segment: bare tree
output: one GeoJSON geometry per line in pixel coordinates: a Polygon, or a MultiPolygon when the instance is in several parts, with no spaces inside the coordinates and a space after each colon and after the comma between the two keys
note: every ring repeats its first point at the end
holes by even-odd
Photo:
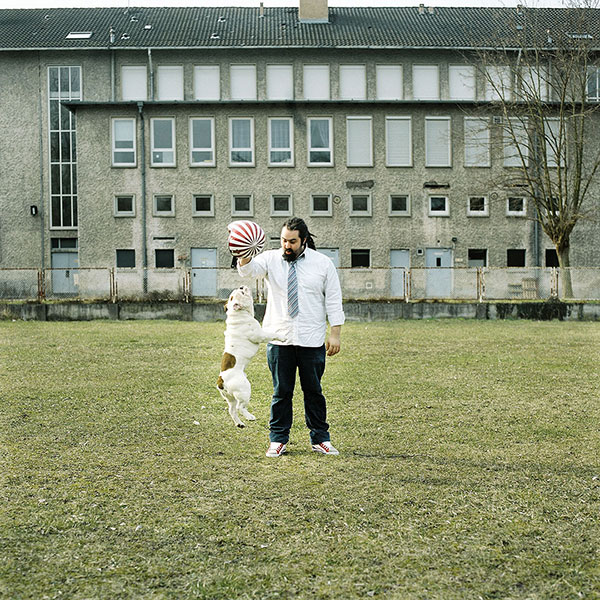
{"type": "Polygon", "coordinates": [[[595,177],[600,166],[600,131],[597,115],[600,105],[600,67],[595,64],[599,51],[598,37],[600,14],[595,2],[580,2],[565,8],[555,9],[549,13],[547,9],[517,8],[510,28],[515,32],[511,39],[500,40],[490,48],[477,50],[489,108],[499,115],[504,161],[504,165],[513,168],[503,169],[500,186],[507,189],[525,189],[534,206],[535,216],[542,230],[554,244],[561,270],[561,294],[563,298],[573,297],[569,254],[571,233],[581,218],[590,216],[591,194],[595,177]]]}

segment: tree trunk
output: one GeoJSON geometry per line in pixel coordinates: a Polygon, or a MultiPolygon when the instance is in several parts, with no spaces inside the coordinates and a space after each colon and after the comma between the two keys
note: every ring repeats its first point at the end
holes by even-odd
{"type": "Polygon", "coordinates": [[[573,292],[571,272],[570,267],[569,246],[556,247],[560,271],[559,275],[561,284],[560,298],[565,299],[574,298],[573,292]]]}

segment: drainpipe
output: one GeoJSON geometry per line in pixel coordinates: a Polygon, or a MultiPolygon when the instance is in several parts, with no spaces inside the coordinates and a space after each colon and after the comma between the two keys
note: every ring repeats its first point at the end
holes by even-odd
{"type": "Polygon", "coordinates": [[[148,59],[150,78],[150,100],[153,101],[154,99],[154,74],[152,58],[152,52],[150,47],[147,51],[148,55],[148,59]]]}
{"type": "Polygon", "coordinates": [[[39,84],[38,103],[38,117],[39,139],[39,199],[40,233],[41,259],[40,266],[43,271],[45,268],[45,218],[44,195],[44,163],[43,140],[43,131],[42,110],[43,100],[42,89],[41,54],[38,50],[38,80],[39,84]]]}
{"type": "Polygon", "coordinates": [[[143,102],[138,102],[138,110],[140,118],[141,128],[141,148],[140,153],[141,175],[141,197],[142,241],[142,256],[143,278],[143,291],[145,295],[148,291],[148,268],[146,230],[146,167],[145,134],[145,123],[143,111],[143,102]]]}
{"type": "Polygon", "coordinates": [[[114,102],[116,98],[116,61],[114,48],[112,47],[115,41],[115,31],[112,26],[109,31],[109,48],[111,59],[110,58],[111,76],[111,101],[114,102]]]}

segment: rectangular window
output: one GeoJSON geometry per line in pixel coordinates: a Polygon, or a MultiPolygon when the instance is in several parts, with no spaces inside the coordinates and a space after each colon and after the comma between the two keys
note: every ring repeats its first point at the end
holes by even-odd
{"type": "Polygon", "coordinates": [[[411,117],[386,117],[386,166],[391,167],[412,167],[412,124],[411,117]]]}
{"type": "Polygon", "coordinates": [[[425,117],[426,167],[451,167],[451,143],[450,128],[451,122],[450,117],[425,117]]]}
{"type": "Polygon", "coordinates": [[[175,210],[174,197],[171,195],[155,195],[153,199],[153,215],[160,217],[170,217],[175,216],[175,210]]]}
{"type": "Polygon", "coordinates": [[[212,194],[199,194],[193,196],[193,216],[214,217],[214,198],[212,194]]]}
{"type": "Polygon", "coordinates": [[[81,67],[77,66],[48,67],[49,149],[50,167],[49,171],[50,187],[50,227],[54,229],[76,229],[78,225],[78,192],[76,138],[76,116],[62,103],[71,100],[82,100],[81,67]]]}
{"type": "Polygon", "coordinates": [[[437,65],[413,65],[413,99],[418,100],[438,100],[440,96],[439,89],[439,69],[437,65]]]}
{"type": "Polygon", "coordinates": [[[333,166],[332,126],[332,118],[308,118],[308,162],[309,166],[333,166]]]}
{"type": "Polygon", "coordinates": [[[507,267],[525,267],[526,251],[525,249],[507,249],[507,267]]]}
{"type": "Polygon", "coordinates": [[[443,196],[430,196],[429,199],[429,216],[449,216],[449,205],[448,198],[443,196]]]}
{"type": "Polygon", "coordinates": [[[554,248],[547,248],[545,251],[545,266],[549,268],[555,267],[559,267],[558,255],[554,248]]]}
{"type": "Polygon", "coordinates": [[[592,102],[596,102],[600,101],[600,67],[596,66],[589,66],[587,72],[587,100],[592,102]]]}
{"type": "Polygon", "coordinates": [[[403,100],[403,73],[401,65],[376,65],[376,96],[378,100],[403,100]]]}
{"type": "Polygon", "coordinates": [[[151,166],[175,166],[176,162],[175,151],[175,118],[151,118],[151,166]]]}
{"type": "Polygon", "coordinates": [[[116,249],[116,268],[135,268],[135,249],[116,249]]]}
{"type": "Polygon", "coordinates": [[[234,195],[232,198],[232,216],[253,216],[253,199],[252,195],[234,195]]]}
{"type": "Polygon", "coordinates": [[[174,249],[155,249],[155,268],[174,268],[175,262],[174,249]]]}
{"type": "Polygon", "coordinates": [[[210,167],[215,166],[215,125],[214,118],[190,118],[190,162],[191,166],[203,166],[210,167]]]}
{"type": "Polygon", "coordinates": [[[162,101],[184,101],[183,66],[169,66],[161,65],[157,67],[157,100],[162,101]]]}
{"type": "Polygon", "coordinates": [[[114,216],[123,217],[131,217],[135,216],[135,200],[133,195],[117,195],[114,199],[114,216]]]}
{"type": "Polygon", "coordinates": [[[489,208],[488,201],[487,197],[479,196],[472,196],[468,198],[467,209],[467,215],[470,216],[481,217],[485,217],[489,216],[489,208]]]}
{"type": "Polygon", "coordinates": [[[329,65],[304,65],[303,70],[303,95],[306,100],[330,100],[330,76],[329,65]]]}
{"type": "Polygon", "coordinates": [[[487,249],[468,249],[468,260],[467,267],[487,267],[487,249]]]}
{"type": "Polygon", "coordinates": [[[410,216],[410,199],[409,195],[392,194],[389,198],[389,215],[392,216],[404,216],[402,217],[410,216]]]}
{"type": "Polygon", "coordinates": [[[525,65],[520,68],[519,89],[519,98],[528,102],[544,102],[548,100],[548,77],[546,69],[541,67],[525,65]]]}
{"type": "Polygon", "coordinates": [[[266,70],[266,96],[268,100],[292,100],[294,97],[293,65],[267,65],[266,70]]]}
{"type": "Polygon", "coordinates": [[[220,67],[217,65],[200,65],[194,67],[194,97],[197,100],[212,101],[220,100],[220,67]]]}
{"type": "Polygon", "coordinates": [[[310,216],[332,216],[332,199],[331,195],[312,195],[311,199],[310,216]]]}
{"type": "Polygon", "coordinates": [[[363,166],[373,166],[372,122],[372,117],[347,117],[347,166],[363,166]]]}
{"type": "Polygon", "coordinates": [[[467,65],[449,65],[449,96],[451,100],[475,100],[475,67],[467,65]]]}
{"type": "Polygon", "coordinates": [[[546,146],[546,163],[548,167],[557,167],[559,164],[559,155],[560,157],[560,165],[562,168],[565,164],[565,158],[566,144],[564,126],[561,132],[561,122],[559,118],[549,118],[544,120],[544,131],[546,146]]]}
{"type": "Polygon", "coordinates": [[[512,76],[510,67],[506,66],[490,66],[486,67],[485,78],[485,100],[492,101],[496,101],[501,100],[508,101],[512,100],[512,76]]]}
{"type": "Polygon", "coordinates": [[[350,198],[350,216],[365,216],[369,217],[372,216],[372,199],[371,194],[352,194],[350,198]]]}
{"type": "Polygon", "coordinates": [[[507,207],[506,216],[516,216],[521,217],[526,216],[526,201],[524,197],[507,197],[507,207]]]}
{"type": "Polygon", "coordinates": [[[292,209],[292,200],[290,195],[284,194],[280,194],[276,195],[271,195],[271,216],[290,216],[293,214],[292,209]]]}
{"type": "Polygon", "coordinates": [[[229,125],[230,155],[230,166],[246,166],[250,167],[254,166],[254,122],[253,118],[229,118],[229,125]]]}
{"type": "Polygon", "coordinates": [[[370,249],[351,249],[351,268],[370,268],[370,249]]]}
{"type": "Polygon", "coordinates": [[[112,121],[112,166],[116,166],[135,167],[137,163],[136,158],[136,120],[132,118],[114,118],[112,121]]]}
{"type": "Polygon", "coordinates": [[[339,72],[340,100],[366,100],[366,65],[340,65],[339,72]]]}
{"type": "Polygon", "coordinates": [[[121,66],[121,92],[123,101],[145,101],[148,99],[147,84],[147,69],[145,65],[134,65],[130,66],[121,66]]]}
{"type": "Polygon", "coordinates": [[[527,130],[527,122],[525,118],[521,119],[513,118],[505,122],[503,133],[504,139],[504,159],[503,163],[505,167],[522,167],[528,165],[529,146],[529,142],[527,130]]]}
{"type": "Polygon", "coordinates": [[[464,167],[487,167],[491,166],[489,118],[480,118],[464,117],[464,167]]]}
{"type": "Polygon", "coordinates": [[[256,100],[257,96],[256,65],[231,65],[230,70],[230,96],[232,100],[256,100]]]}
{"type": "Polygon", "coordinates": [[[293,122],[292,118],[284,117],[268,118],[268,125],[269,147],[269,166],[294,166],[293,143],[293,122]]]}

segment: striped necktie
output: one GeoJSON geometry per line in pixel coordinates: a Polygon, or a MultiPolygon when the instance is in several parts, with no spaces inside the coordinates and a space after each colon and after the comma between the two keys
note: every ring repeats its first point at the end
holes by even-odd
{"type": "Polygon", "coordinates": [[[298,299],[298,285],[296,269],[296,261],[289,263],[288,280],[288,290],[287,294],[288,300],[288,310],[290,317],[295,318],[298,314],[299,310],[298,299]]]}

